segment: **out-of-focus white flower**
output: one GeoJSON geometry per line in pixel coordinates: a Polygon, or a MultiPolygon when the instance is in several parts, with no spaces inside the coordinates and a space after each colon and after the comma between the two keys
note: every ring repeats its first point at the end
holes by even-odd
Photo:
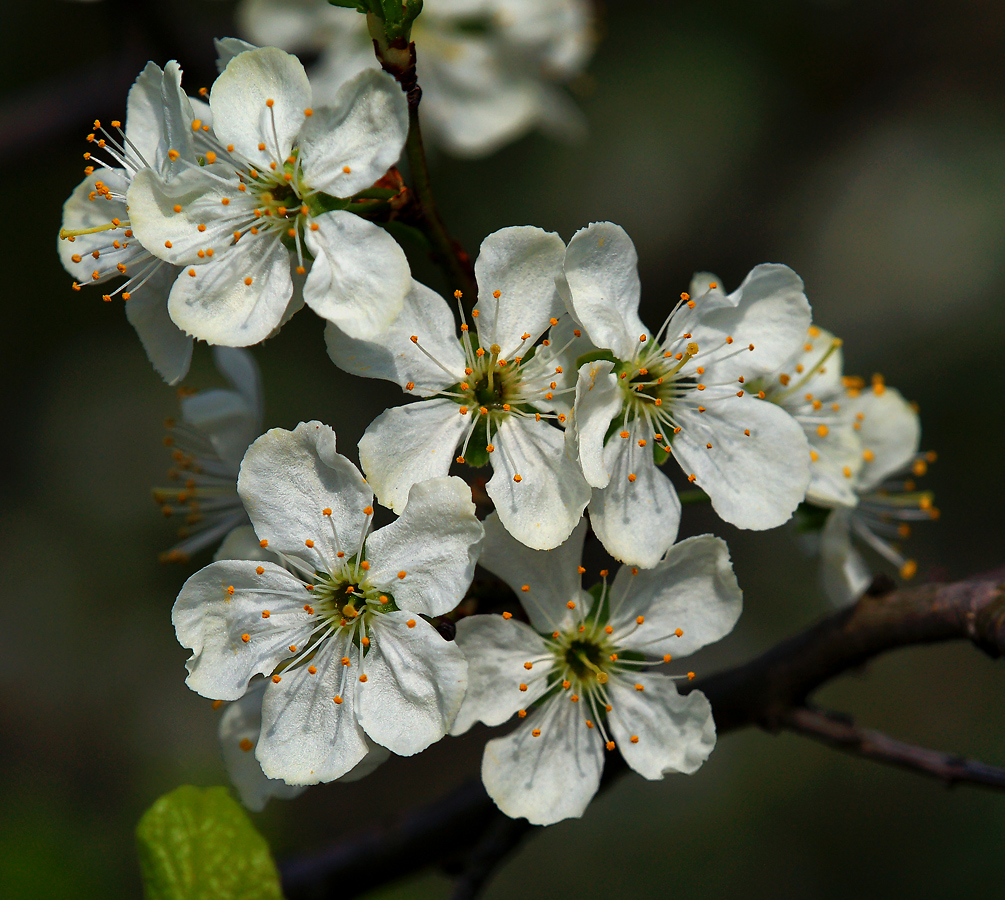
{"type": "Polygon", "coordinates": [[[434,479],[415,486],[399,520],[372,533],[372,492],[356,468],[335,450],[335,432],[318,422],[301,423],[293,432],[273,428],[249,447],[242,464],[238,489],[263,545],[280,556],[286,568],[267,561],[219,560],[192,576],[184,585],[172,612],[179,643],[193,650],[186,684],[203,696],[232,701],[244,696],[255,676],[267,676],[256,756],[266,777],[300,785],[335,780],[356,768],[372,749],[371,741],[399,755],[413,755],[444,735],[460,706],[466,684],[466,662],[456,644],[444,640],[426,618],[448,613],[460,602],[471,580],[484,528],[475,516],[470,490],[459,478],[434,479]]]}
{"type": "Polygon", "coordinates": [[[171,291],[168,306],[173,322],[198,338],[230,346],[248,346],[269,337],[298,306],[291,269],[306,277],[302,299],[316,312],[356,337],[371,337],[382,331],[399,312],[411,278],[403,251],[386,231],[344,209],[345,199],[376,182],[399,157],[407,134],[407,104],[396,82],[383,72],[366,71],[341,86],[328,107],[312,108],[312,92],[302,65],[291,55],[270,47],[245,51],[232,58],[210,91],[211,128],[199,118],[186,123],[186,133],[199,133],[205,146],[200,165],[178,157],[178,173],[168,181],[151,168],[136,174],[127,194],[135,235],[159,258],[183,268],[171,291]]]}
{"type": "Polygon", "coordinates": [[[589,511],[593,528],[612,557],[651,568],[676,539],[681,506],[673,485],[657,466],[673,454],[690,479],[709,494],[713,508],[724,520],[742,528],[762,530],[784,524],[804,497],[809,479],[810,454],[802,428],[780,405],[762,402],[766,394],[748,391],[746,383],[775,373],[804,341],[811,317],[800,277],[783,265],[756,266],[737,290],[728,296],[712,282],[697,296],[683,295],[655,335],[639,319],[640,288],[635,248],[622,227],[602,222],[579,231],[569,244],[564,265],[569,309],[598,350],[580,366],[571,435],[587,480],[594,489],[589,511]]]}
{"type": "Polygon", "coordinates": [[[896,389],[888,387],[878,375],[868,388],[860,380],[848,379],[849,391],[844,414],[853,425],[861,441],[863,462],[854,484],[858,503],[853,507],[838,507],[828,514],[820,535],[821,577],[825,593],[837,605],[846,605],[859,597],[872,580],[871,569],[852,543],[855,537],[897,568],[902,578],[909,579],[917,572],[917,563],[903,555],[899,548],[901,542],[910,536],[911,522],[936,520],[939,514],[930,491],[919,491],[915,479],[925,474],[928,464],[935,459],[935,453],[919,453],[920,423],[917,412],[896,389]]]}
{"type": "MultiPolygon", "coordinates": [[[[559,135],[582,133],[582,116],[558,85],[580,74],[592,53],[595,38],[589,0],[425,0],[422,12],[411,27],[417,50],[417,76],[423,91],[421,107],[424,128],[453,155],[471,157],[489,154],[537,126],[559,135]]],[[[258,44],[276,45],[292,51],[322,52],[310,74],[317,97],[331,98],[340,85],[363,69],[379,67],[363,16],[351,9],[333,7],[321,0],[248,0],[239,8],[238,21],[242,34],[258,44]]]]}
{"type": "Polygon", "coordinates": [[[106,301],[120,294],[126,302],[126,316],[137,332],[154,369],[170,384],[177,384],[189,370],[193,342],[169,317],[166,300],[179,270],[151,255],[134,235],[125,195],[137,172],[149,166],[167,181],[176,176],[184,161],[193,164],[196,157],[190,124],[193,118],[192,104],[181,88],[181,68],[173,60],[162,69],[149,62],[129,92],[125,126],[113,120],[108,131],[97,120],[88,139],[94,148],[84,156],[88,161],[85,179],[74,191],[63,207],[63,229],[58,246],[61,263],[77,280],[73,288],[79,290],[82,284],[103,284],[111,279],[125,277],[124,283],[103,296],[106,301]]]}
{"type": "Polygon", "coordinates": [[[699,691],[679,695],[673,677],[647,670],[684,656],[730,633],[741,612],[742,599],[724,542],[711,536],[694,537],[672,547],[653,570],[622,566],[608,591],[605,571],[602,592],[592,595],[582,590],[580,558],[586,527],[584,519],[563,546],[551,551],[533,551],[512,540],[493,514],[486,521],[486,538],[480,564],[503,579],[517,593],[529,617],[529,626],[507,615],[477,615],[458,621],[456,639],[469,661],[469,688],[451,733],[460,734],[477,721],[499,726],[515,714],[525,720],[510,734],[487,743],[481,771],[487,792],[504,813],[542,825],[581,815],[599,786],[604,752],[617,746],[628,765],[648,780],[660,780],[666,772],[694,773],[715,746],[715,727],[709,702],[699,691]]]}
{"type": "Polygon", "coordinates": [[[567,450],[563,431],[552,424],[566,421],[567,396],[572,392],[561,346],[552,346],[552,338],[539,339],[565,312],[554,281],[560,273],[565,246],[557,234],[526,226],[505,228],[484,239],[475,267],[480,300],[469,327],[462,313],[461,338],[457,339],[453,315],[447,302],[430,289],[414,281],[402,314],[377,342],[354,341],[330,325],[326,331],[329,353],[338,366],[352,373],[394,381],[410,392],[429,399],[387,410],[370,425],[359,445],[361,464],[380,502],[400,512],[413,485],[427,478],[446,475],[454,460],[479,465],[491,462],[494,473],[486,488],[505,527],[522,543],[540,550],[562,544],[579,520],[591,491],[567,450]]]}
{"type": "MultiPolygon", "coordinates": [[[[241,461],[247,448],[261,432],[263,423],[263,399],[259,369],[251,353],[244,349],[217,347],[212,350],[217,367],[233,389],[213,389],[181,396],[181,420],[167,419],[168,435],[164,442],[172,449],[173,465],[168,474],[176,486],[155,489],[154,495],[167,518],[183,517],[184,525],[179,529],[180,542],[162,555],[162,561],[186,561],[195,553],[222,539],[236,541],[229,536],[250,522],[237,492],[237,482],[241,461]]],[[[224,552],[223,558],[246,558],[244,552],[233,548],[224,552]]]]}

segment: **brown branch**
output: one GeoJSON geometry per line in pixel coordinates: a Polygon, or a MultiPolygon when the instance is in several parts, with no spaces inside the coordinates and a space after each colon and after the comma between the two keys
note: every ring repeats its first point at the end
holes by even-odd
{"type": "Polygon", "coordinates": [[[458,241],[451,237],[440,215],[433,191],[420,124],[419,109],[422,93],[416,74],[416,52],[414,43],[401,38],[389,40],[382,33],[384,25],[371,14],[367,18],[373,40],[375,54],[383,69],[396,79],[406,96],[409,116],[409,128],[405,148],[414,191],[421,213],[418,223],[431,246],[433,260],[441,267],[451,283],[452,290],[461,290],[467,303],[472,306],[477,298],[477,286],[470,257],[458,241]]]}
{"type": "MultiPolygon", "coordinates": [[[[866,758],[897,765],[950,782],[998,788],[1005,788],[1005,771],[984,764],[903,743],[875,731],[863,730],[842,719],[806,709],[807,700],[815,690],[833,678],[891,650],[907,646],[965,639],[994,658],[1005,654],[1005,586],[996,579],[925,585],[893,591],[879,579],[852,608],[841,610],[747,664],[692,683],[683,690],[703,690],[711,703],[719,735],[753,725],[772,731],[787,729],[866,758]]],[[[461,860],[455,898],[474,898],[498,864],[532,828],[523,820],[512,822],[497,811],[477,781],[382,831],[377,829],[332,848],[320,857],[288,863],[283,869],[284,890],[289,900],[337,897],[343,900],[431,865],[451,863],[459,843],[474,847],[461,860]]],[[[601,790],[627,768],[619,755],[608,756],[601,790]]]]}
{"type": "Polygon", "coordinates": [[[941,780],[949,787],[959,783],[967,783],[1005,791],[1005,770],[974,760],[921,747],[894,739],[876,730],[859,728],[849,719],[840,715],[806,708],[792,710],[781,725],[785,729],[863,758],[903,768],[941,780]]]}
{"type": "Polygon", "coordinates": [[[966,638],[995,659],[1005,653],[1005,586],[993,581],[965,581],[956,583],[922,585],[875,596],[868,592],[854,606],[836,613],[747,664],[692,683],[691,689],[700,689],[711,700],[719,734],[752,724],[772,730],[779,728],[790,711],[804,706],[811,693],[829,680],[884,653],[902,647],[966,638]]]}

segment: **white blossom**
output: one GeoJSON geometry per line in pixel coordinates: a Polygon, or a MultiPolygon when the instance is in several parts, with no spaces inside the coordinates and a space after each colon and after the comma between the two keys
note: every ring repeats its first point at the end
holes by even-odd
{"type": "Polygon", "coordinates": [[[196,158],[192,134],[188,127],[193,118],[192,103],[181,89],[181,68],[173,60],[162,69],[149,62],[129,92],[125,125],[113,119],[108,130],[95,120],[84,179],[63,206],[63,228],[58,248],[63,267],[77,279],[72,287],[78,291],[83,284],[104,284],[111,279],[126,278],[120,285],[102,296],[108,301],[119,295],[126,301],[126,316],[137,332],[154,369],[170,384],[177,384],[189,370],[193,341],[168,317],[167,297],[179,270],[152,255],[134,235],[125,193],[138,172],[149,167],[167,181],[175,176],[184,162],[193,163],[196,158]]]}
{"type": "Polygon", "coordinates": [[[641,292],[634,246],[623,228],[600,222],[578,232],[568,246],[565,267],[569,308],[598,351],[580,367],[571,433],[586,479],[594,489],[590,510],[591,524],[609,553],[624,562],[653,567],[677,536],[681,506],[674,487],[657,465],[672,454],[689,478],[709,495],[713,508],[724,520],[742,528],[762,530],[785,523],[804,496],[809,479],[809,452],[802,428],[784,409],[747,388],[747,382],[768,376],[794,354],[807,333],[811,314],[798,276],[784,265],[757,266],[736,291],[727,295],[711,282],[698,297],[684,294],[654,335],[637,316],[641,292]]]}
{"type": "MultiPolygon", "coordinates": [[[[423,92],[420,108],[424,130],[455,156],[474,157],[491,153],[537,126],[559,136],[577,136],[585,130],[582,116],[559,86],[582,72],[593,50],[595,36],[589,0],[425,0],[421,14],[413,23],[412,36],[417,48],[417,76],[423,92]]],[[[341,84],[364,69],[379,67],[364,17],[354,10],[333,7],[322,0],[246,0],[237,13],[241,32],[256,43],[321,54],[310,74],[317,97],[332,97],[341,84]]]]}
{"type": "Polygon", "coordinates": [[[741,612],[742,599],[724,542],[711,536],[694,537],[672,547],[655,568],[621,567],[608,591],[605,571],[601,592],[592,595],[582,589],[580,558],[586,527],[584,519],[563,546],[551,551],[533,551],[519,544],[490,515],[480,564],[503,579],[518,594],[530,620],[528,625],[508,615],[476,615],[458,621],[456,640],[469,660],[469,688],[451,733],[463,733],[476,721],[498,726],[516,714],[523,722],[512,732],[486,744],[481,773],[487,792],[504,813],[542,825],[581,815],[599,786],[605,752],[618,748],[629,766],[648,780],[660,780],[666,772],[694,773],[708,756],[715,744],[715,727],[709,702],[698,690],[680,695],[673,677],[649,669],[678,659],[730,633],[741,612]]]}
{"type": "MultiPolygon", "coordinates": [[[[232,541],[231,534],[250,522],[236,490],[241,461],[248,447],[261,433],[263,425],[263,404],[261,378],[257,364],[249,351],[237,348],[215,347],[212,355],[217,367],[231,385],[231,389],[213,389],[182,395],[180,420],[168,419],[165,443],[171,448],[173,464],[168,475],[174,486],[155,489],[154,496],[166,517],[184,521],[179,531],[180,542],[161,556],[163,561],[186,561],[195,553],[221,540],[232,541]]],[[[229,549],[223,551],[223,559],[243,555],[229,549]]]]}
{"type": "MultiPolygon", "coordinates": [[[[746,390],[752,393],[764,392],[767,400],[781,406],[802,426],[809,448],[810,462],[810,478],[805,500],[821,507],[854,506],[857,502],[855,480],[863,462],[863,449],[850,417],[844,414],[843,406],[847,398],[843,378],[842,341],[829,332],[811,324],[801,346],[778,370],[762,377],[747,381],[746,390]]],[[[721,285],[721,280],[708,273],[699,273],[692,280],[690,294],[699,297],[712,282],[721,285]]]]}
{"type": "Polygon", "coordinates": [[[463,311],[460,340],[449,304],[429,288],[414,281],[401,315],[378,341],[355,341],[331,325],[325,330],[329,353],[337,365],[351,373],[394,381],[409,392],[428,399],[387,410],[370,425],[359,444],[361,464],[380,502],[399,512],[413,484],[427,478],[446,475],[452,463],[491,464],[494,472],[486,488],[505,527],[520,541],[539,550],[562,544],[579,520],[591,491],[567,450],[563,431],[552,423],[564,423],[572,389],[562,346],[543,336],[565,313],[554,282],[560,272],[565,247],[558,235],[528,226],[505,228],[485,238],[475,265],[480,300],[469,325],[463,311]]]}
{"type": "Polygon", "coordinates": [[[853,538],[871,549],[894,566],[903,579],[910,579],[917,572],[917,563],[903,555],[899,545],[910,536],[912,523],[936,519],[939,514],[930,491],[919,490],[915,479],[924,475],[936,454],[919,452],[920,424],[918,414],[896,389],[888,387],[878,375],[868,388],[857,379],[846,379],[849,386],[844,414],[855,429],[862,445],[862,466],[854,481],[857,505],[836,508],[828,513],[820,533],[821,577],[824,592],[837,605],[846,605],[859,597],[872,580],[871,569],[854,545],[853,538]]]}
{"type": "Polygon", "coordinates": [[[136,175],[127,194],[135,235],[158,257],[183,268],[170,293],[168,308],[173,321],[187,332],[212,343],[243,347],[256,343],[271,335],[303,302],[350,334],[367,338],[380,332],[399,312],[411,278],[404,254],[388,233],[344,208],[352,195],[376,182],[399,157],[407,134],[407,104],[397,84],[385,73],[368,71],[342,85],[329,107],[312,108],[311,86],[298,59],[275,48],[246,50],[231,59],[210,92],[211,127],[199,117],[188,123],[190,132],[200,134],[201,164],[185,163],[169,182],[150,169],[136,175]],[[306,275],[301,295],[294,291],[294,274],[306,275]]]}
{"type": "Polygon", "coordinates": [[[250,446],[241,467],[239,491],[263,546],[280,556],[285,567],[267,561],[219,560],[192,576],[184,585],[172,613],[179,643],[193,650],[186,684],[203,696],[227,701],[243,697],[256,675],[267,678],[262,704],[262,726],[254,753],[265,776],[294,785],[336,780],[355,768],[371,750],[371,741],[399,755],[413,755],[444,735],[459,708],[466,684],[466,663],[456,644],[444,640],[426,618],[444,614],[458,605],[471,580],[483,530],[476,518],[469,488],[458,478],[432,479],[414,487],[400,519],[372,533],[372,492],[356,468],[335,450],[335,432],[319,422],[301,423],[293,432],[273,428],[250,446]]]}

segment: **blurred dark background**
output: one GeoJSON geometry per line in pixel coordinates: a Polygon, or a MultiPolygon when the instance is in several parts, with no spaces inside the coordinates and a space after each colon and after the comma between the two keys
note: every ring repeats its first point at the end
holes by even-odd
{"type": "MultiPolygon", "coordinates": [[[[653,323],[698,269],[715,271],[731,289],[759,262],[786,262],[804,278],[817,323],[843,336],[849,372],[877,372],[921,405],[924,446],[940,453],[926,483],[936,491],[942,521],[918,529],[911,545],[922,580],[963,577],[1003,565],[1000,352],[1005,321],[1005,7],[990,0],[915,2],[886,0],[612,1],[605,8],[597,57],[576,89],[591,126],[588,142],[568,147],[534,135],[481,162],[433,157],[435,183],[448,225],[473,254],[484,235],[507,224],[537,224],[569,237],[589,221],[610,219],[626,227],[640,251],[646,318],[653,323]]],[[[190,93],[214,78],[211,36],[232,33],[232,4],[209,2],[1,2],[7,49],[0,57],[0,142],[12,231],[0,334],[3,415],[0,505],[3,612],[0,641],[0,896],[7,898],[132,898],[141,892],[131,833],[140,814],[158,795],[182,783],[226,783],[215,735],[218,713],[188,689],[168,613],[181,582],[194,567],[161,567],[156,554],[173,541],[149,494],[168,466],[160,422],[176,412],[176,398],[152,370],[118,303],[104,304],[96,291],[74,293],[54,253],[62,203],[80,178],[89,121],[124,115],[126,89],[147,59],[181,61],[190,93]]],[[[578,819],[537,833],[501,870],[486,897],[778,898],[999,897],[1005,797],[969,788],[950,790],[916,776],[855,760],[795,737],[748,732],[725,738],[699,773],[652,784],[627,776],[578,819]]],[[[818,699],[898,737],[1005,765],[1005,670],[965,645],[896,652],[826,688],[818,699]]],[[[397,811],[404,798],[428,801],[477,771],[485,730],[440,743],[416,759],[393,761],[361,784],[320,786],[255,818],[280,858],[314,849],[397,811]]],[[[737,533],[704,510],[687,509],[682,534],[713,530],[729,539],[747,608],[736,632],[693,665],[703,673],[747,659],[826,613],[813,562],[800,556],[789,531],[737,533]]],[[[350,455],[369,420],[400,397],[396,388],[350,379],[325,356],[321,323],[307,310],[255,353],[264,370],[268,426],[319,418],[337,429],[341,451],[350,455]]],[[[379,897],[445,897],[445,879],[432,873],[379,897]]],[[[217,382],[204,346],[186,383],[200,388],[217,382]]]]}

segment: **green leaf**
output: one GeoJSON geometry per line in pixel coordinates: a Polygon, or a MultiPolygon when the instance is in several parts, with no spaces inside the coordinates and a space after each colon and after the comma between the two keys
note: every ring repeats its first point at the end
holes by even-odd
{"type": "Polygon", "coordinates": [[[587,363],[600,360],[608,361],[617,364],[619,361],[612,351],[605,349],[594,350],[578,357],[575,362],[575,366],[577,370],[587,363]]]}
{"type": "Polygon", "coordinates": [[[428,252],[432,249],[427,237],[419,229],[398,221],[391,221],[385,223],[381,223],[383,228],[401,244],[410,245],[421,251],[428,252]]]}
{"type": "Polygon", "coordinates": [[[282,900],[279,876],[265,840],[255,828],[242,808],[223,787],[201,788],[185,785],[159,798],[142,817],[137,827],[138,850],[147,900],[282,900]]]}
{"type": "Polygon", "coordinates": [[[364,13],[368,11],[367,5],[365,0],[328,0],[329,4],[338,7],[353,9],[364,13]]]}

